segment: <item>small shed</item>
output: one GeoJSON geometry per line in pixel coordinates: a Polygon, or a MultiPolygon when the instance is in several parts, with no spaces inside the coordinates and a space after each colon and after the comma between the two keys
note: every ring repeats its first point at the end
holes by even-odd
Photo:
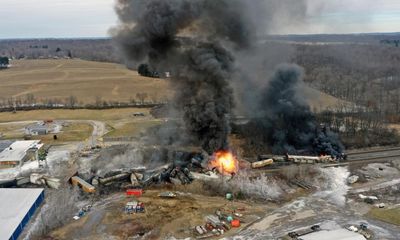
{"type": "Polygon", "coordinates": [[[32,124],[34,125],[30,125],[25,128],[25,134],[30,135],[36,136],[39,135],[47,135],[49,132],[48,126],[44,125],[36,124],[32,124]]]}

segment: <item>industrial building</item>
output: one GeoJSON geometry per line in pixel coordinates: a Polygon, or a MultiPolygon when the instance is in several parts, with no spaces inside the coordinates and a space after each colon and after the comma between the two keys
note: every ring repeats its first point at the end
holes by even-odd
{"type": "Polygon", "coordinates": [[[38,154],[39,150],[44,146],[41,144],[40,140],[31,140],[29,141],[16,141],[12,143],[2,151],[0,153],[0,168],[11,168],[21,166],[26,162],[31,161],[37,161],[39,158],[38,154]]]}
{"type": "Polygon", "coordinates": [[[14,240],[18,239],[24,228],[29,221],[35,213],[35,212],[40,206],[44,199],[44,189],[20,189],[12,188],[10,189],[4,188],[0,190],[0,239],[5,239],[14,240]]]}
{"type": "Polygon", "coordinates": [[[33,124],[26,127],[25,128],[25,134],[28,135],[36,136],[39,135],[47,135],[49,132],[48,126],[45,124],[33,124]]]}

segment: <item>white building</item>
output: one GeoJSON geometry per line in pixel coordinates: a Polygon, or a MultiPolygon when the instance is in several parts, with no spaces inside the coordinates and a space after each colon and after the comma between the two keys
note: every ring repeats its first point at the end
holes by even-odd
{"type": "Polygon", "coordinates": [[[338,230],[333,230],[327,231],[329,230],[324,230],[305,235],[306,236],[301,236],[301,240],[365,240],[365,237],[358,233],[353,232],[345,229],[336,229],[338,230]]]}
{"type": "Polygon", "coordinates": [[[29,141],[16,141],[6,148],[0,153],[0,168],[8,168],[17,167],[22,165],[26,162],[31,161],[35,161],[39,160],[38,152],[44,145],[38,140],[31,140],[29,141]]]}
{"type": "Polygon", "coordinates": [[[0,190],[0,239],[17,240],[26,225],[29,221],[34,215],[36,210],[40,207],[44,199],[44,189],[14,189],[4,188],[0,190]]]}
{"type": "Polygon", "coordinates": [[[34,124],[27,126],[25,129],[25,134],[27,135],[31,135],[35,136],[40,135],[47,135],[49,132],[48,126],[44,124],[43,125],[39,124],[34,124]]]}

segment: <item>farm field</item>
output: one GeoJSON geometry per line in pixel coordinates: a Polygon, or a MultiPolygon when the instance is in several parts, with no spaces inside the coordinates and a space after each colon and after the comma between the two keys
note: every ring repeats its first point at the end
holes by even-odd
{"type": "Polygon", "coordinates": [[[59,99],[63,100],[71,96],[76,96],[78,103],[94,103],[99,97],[103,101],[116,101],[127,102],[136,97],[136,93],[146,93],[148,96],[147,101],[165,99],[168,92],[168,82],[163,79],[146,78],[139,75],[136,71],[132,71],[121,65],[109,63],[94,62],[75,59],[61,59],[57,60],[16,60],[11,62],[11,68],[0,71],[0,95],[2,99],[17,98],[25,99],[28,94],[33,94],[38,101],[49,99],[59,99]]]}
{"type": "MultiPolygon", "coordinates": [[[[10,98],[18,98],[25,99],[28,94],[32,94],[38,101],[52,99],[64,100],[71,96],[76,96],[78,103],[86,104],[94,104],[96,100],[128,102],[132,99],[135,99],[137,93],[147,93],[146,101],[158,101],[168,99],[172,92],[167,80],[150,78],[140,76],[136,71],[131,71],[124,66],[119,64],[86,61],[78,59],[72,59],[46,60],[42,60],[19,60],[11,61],[12,65],[10,69],[0,71],[0,100],[4,101],[10,98]]],[[[318,110],[335,107],[340,103],[345,103],[336,98],[311,88],[305,88],[304,94],[313,110],[318,110]]]]}
{"type": "Polygon", "coordinates": [[[125,108],[121,109],[92,110],[81,109],[75,110],[63,110],[59,109],[55,110],[46,110],[24,111],[19,111],[16,113],[4,112],[0,113],[0,122],[30,121],[50,119],[55,120],[87,120],[110,121],[122,121],[125,119],[133,119],[133,113],[137,112],[141,112],[145,114],[145,115],[149,115],[149,109],[141,108],[125,108]]]}
{"type": "MultiPolygon", "coordinates": [[[[0,71],[0,101],[12,98],[18,98],[25,99],[30,93],[39,101],[46,99],[65,99],[72,95],[76,97],[78,102],[82,104],[93,103],[97,100],[127,102],[136,97],[136,93],[146,93],[148,96],[146,100],[162,100],[171,96],[172,91],[167,80],[142,77],[136,71],[132,71],[119,64],[95,62],[73,59],[43,60],[14,60],[10,69],[0,71]]],[[[129,136],[136,136],[149,127],[161,124],[161,120],[155,119],[149,114],[150,109],[138,108],[127,108],[125,109],[90,110],[81,109],[77,110],[50,110],[18,111],[14,113],[0,113],[0,123],[27,121],[39,121],[48,119],[57,120],[92,120],[104,122],[107,129],[105,137],[114,138],[129,136]],[[134,112],[144,113],[145,117],[133,117],[134,112]]],[[[311,88],[304,88],[304,94],[307,98],[312,110],[319,111],[323,109],[335,107],[343,102],[331,96],[311,88]]],[[[0,130],[7,138],[20,138],[22,125],[7,125],[0,130]]],[[[77,130],[73,131],[75,136],[66,136],[65,140],[72,140],[85,138],[89,129],[82,127],[82,136],[77,136],[77,130]]]]}

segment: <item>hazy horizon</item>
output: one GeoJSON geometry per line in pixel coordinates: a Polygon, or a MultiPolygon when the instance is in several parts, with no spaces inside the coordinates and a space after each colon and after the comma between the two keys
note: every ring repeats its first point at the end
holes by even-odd
{"type": "MultiPolygon", "coordinates": [[[[118,20],[114,10],[115,0],[87,0],[83,1],[77,0],[0,0],[1,6],[0,13],[3,17],[2,31],[0,33],[0,39],[27,39],[60,38],[102,38],[109,37],[108,30],[117,24],[118,20]]],[[[283,35],[294,34],[298,35],[311,34],[389,33],[400,32],[399,24],[400,20],[400,1],[394,0],[337,0],[333,1],[313,0],[304,0],[306,6],[301,20],[291,21],[285,21],[292,16],[281,15],[273,22],[274,26],[269,30],[272,35],[283,35]]]]}

